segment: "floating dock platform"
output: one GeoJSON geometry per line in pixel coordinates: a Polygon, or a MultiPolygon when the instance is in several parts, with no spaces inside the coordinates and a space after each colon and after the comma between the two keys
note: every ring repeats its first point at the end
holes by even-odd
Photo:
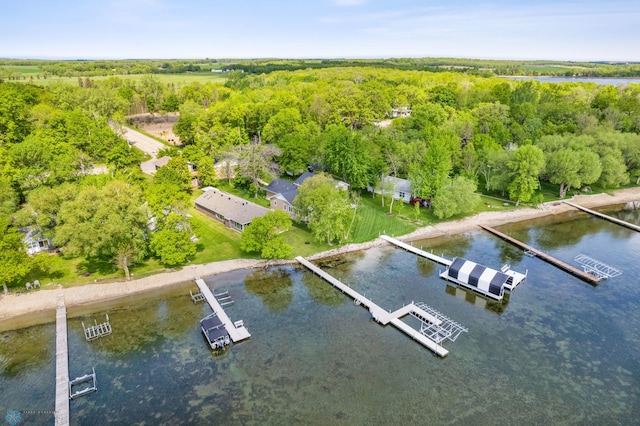
{"type": "Polygon", "coordinates": [[[483,295],[488,296],[497,300],[501,300],[505,289],[511,291],[521,283],[528,275],[511,270],[509,265],[504,265],[500,272],[466,260],[461,258],[457,258],[450,260],[419,249],[401,241],[383,234],[381,238],[396,246],[422,257],[429,259],[437,263],[447,266],[446,270],[440,274],[440,277],[463,286],[483,295]],[[459,278],[459,272],[463,273],[459,278]]]}
{"type": "MultiPolygon", "coordinates": [[[[241,321],[232,322],[225,312],[218,300],[211,291],[203,279],[197,278],[195,281],[205,299],[211,307],[215,315],[223,325],[231,340],[235,343],[246,339],[251,336],[247,329],[244,326],[243,322],[241,321]]],[[[202,320],[205,321],[206,318],[202,320]]]]}
{"type": "Polygon", "coordinates": [[[466,328],[453,321],[424,304],[409,304],[393,312],[386,311],[369,299],[365,297],[299,255],[295,260],[343,292],[353,298],[354,304],[363,306],[367,308],[375,321],[383,325],[391,324],[441,357],[448,355],[448,350],[441,346],[442,341],[446,339],[453,341],[463,332],[469,332],[466,328]],[[421,329],[417,330],[407,324],[399,318],[409,314],[422,321],[421,329]]]}
{"type": "Polygon", "coordinates": [[[591,284],[596,284],[602,279],[600,278],[589,274],[547,254],[526,244],[488,226],[478,225],[483,229],[523,249],[527,255],[537,257],[591,284]]]}
{"type": "Polygon", "coordinates": [[[56,384],[55,407],[55,426],[68,426],[70,422],[69,405],[69,378],[67,328],[66,315],[66,306],[64,302],[64,298],[61,294],[57,299],[56,320],[56,384]]]}
{"type": "Polygon", "coordinates": [[[509,265],[504,265],[501,272],[462,258],[456,257],[448,268],[440,274],[440,277],[447,280],[463,286],[473,291],[496,300],[503,300],[505,289],[512,290],[518,285],[528,276],[511,270],[509,265]]]}
{"type": "Polygon", "coordinates": [[[575,208],[595,216],[623,226],[638,232],[640,232],[640,226],[633,224],[627,222],[599,212],[591,210],[568,201],[563,201],[564,203],[569,205],[575,208]]]}
{"type": "Polygon", "coordinates": [[[422,257],[426,258],[440,264],[447,266],[451,265],[452,261],[443,257],[439,256],[433,254],[414,247],[397,239],[390,237],[386,235],[382,235],[379,237],[390,243],[422,257]]]}

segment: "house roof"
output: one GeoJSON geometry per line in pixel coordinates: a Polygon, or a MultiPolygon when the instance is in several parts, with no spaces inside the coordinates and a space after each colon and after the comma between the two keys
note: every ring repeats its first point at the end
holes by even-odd
{"type": "Polygon", "coordinates": [[[410,194],[411,192],[411,184],[409,180],[404,179],[391,176],[385,176],[382,180],[383,185],[389,182],[393,182],[395,192],[404,192],[410,194]]]}
{"type": "Polygon", "coordinates": [[[314,176],[314,174],[310,172],[306,171],[308,172],[305,172],[294,181],[294,185],[299,186],[308,178],[314,176]]]}
{"type": "Polygon", "coordinates": [[[194,201],[196,205],[210,211],[221,215],[225,218],[243,225],[249,224],[254,218],[264,216],[268,213],[268,209],[231,194],[225,193],[213,187],[206,187],[203,194],[194,201]]]}
{"type": "Polygon", "coordinates": [[[283,193],[291,191],[297,191],[297,186],[293,183],[279,178],[273,180],[269,185],[265,187],[265,190],[276,194],[279,193],[283,193]]]}
{"type": "Polygon", "coordinates": [[[296,188],[295,190],[287,191],[283,193],[277,193],[273,196],[270,198],[277,198],[286,201],[290,204],[293,205],[293,201],[296,197],[298,194],[298,192],[296,188]]]}

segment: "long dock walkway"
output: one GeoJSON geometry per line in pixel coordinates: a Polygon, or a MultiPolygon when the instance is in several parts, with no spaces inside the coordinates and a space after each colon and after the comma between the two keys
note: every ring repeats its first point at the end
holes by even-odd
{"type": "Polygon", "coordinates": [[[591,275],[545,253],[507,235],[490,227],[482,225],[478,225],[483,229],[515,245],[549,263],[583,280],[592,284],[597,284],[601,279],[601,278],[591,275]]]}
{"type": "Polygon", "coordinates": [[[57,298],[56,321],[56,384],[55,407],[55,426],[68,426],[70,422],[69,405],[69,380],[68,357],[67,324],[65,298],[61,295],[57,298]]]}
{"type": "Polygon", "coordinates": [[[442,257],[433,254],[414,247],[409,244],[403,242],[394,238],[390,237],[386,235],[381,235],[380,237],[388,242],[406,250],[420,256],[431,260],[443,265],[450,266],[452,261],[442,257]]]}
{"type": "Polygon", "coordinates": [[[589,209],[579,205],[572,203],[568,201],[564,201],[564,203],[569,205],[575,208],[595,216],[609,221],[639,232],[640,232],[640,226],[636,225],[608,215],[595,211],[589,209]]]}
{"type": "Polygon", "coordinates": [[[204,280],[197,278],[196,282],[202,294],[211,307],[214,312],[224,325],[231,339],[234,343],[248,338],[251,336],[247,329],[242,325],[236,326],[230,319],[224,311],[222,307],[207,285],[204,280]]]}
{"type": "Polygon", "coordinates": [[[354,302],[367,308],[376,322],[385,325],[390,323],[409,336],[441,357],[448,355],[448,350],[443,347],[399,319],[399,318],[412,312],[414,312],[426,320],[436,325],[440,325],[442,321],[412,303],[401,308],[393,312],[388,312],[369,299],[360,294],[302,257],[299,256],[295,259],[304,266],[334,286],[354,299],[354,302]]]}

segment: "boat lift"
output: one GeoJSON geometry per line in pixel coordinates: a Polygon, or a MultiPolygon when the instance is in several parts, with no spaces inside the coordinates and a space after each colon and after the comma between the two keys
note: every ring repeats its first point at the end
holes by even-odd
{"type": "Polygon", "coordinates": [[[573,259],[582,265],[584,271],[589,274],[601,279],[613,278],[622,274],[622,271],[619,269],[608,265],[604,263],[583,254],[579,254],[573,259]]]}
{"type": "Polygon", "coordinates": [[[97,391],[97,384],[96,377],[95,368],[92,368],[92,373],[81,376],[69,381],[69,399],[74,399],[78,397],[87,395],[88,394],[97,391]],[[80,385],[85,383],[88,383],[87,387],[73,392],[73,387],[80,385]]]}
{"type": "Polygon", "coordinates": [[[94,340],[107,335],[112,334],[112,328],[109,320],[108,313],[106,316],[106,322],[99,324],[94,319],[94,325],[86,328],[83,321],[82,324],[84,331],[86,341],[94,340]]]}

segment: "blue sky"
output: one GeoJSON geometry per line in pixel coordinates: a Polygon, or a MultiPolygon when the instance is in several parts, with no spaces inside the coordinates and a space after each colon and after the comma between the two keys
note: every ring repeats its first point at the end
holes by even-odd
{"type": "Polygon", "coordinates": [[[108,58],[324,58],[453,57],[504,59],[606,60],[640,61],[640,0],[593,1],[551,0],[526,1],[418,0],[235,0],[18,0],[4,1],[0,13],[0,57],[85,59],[108,58]]]}

